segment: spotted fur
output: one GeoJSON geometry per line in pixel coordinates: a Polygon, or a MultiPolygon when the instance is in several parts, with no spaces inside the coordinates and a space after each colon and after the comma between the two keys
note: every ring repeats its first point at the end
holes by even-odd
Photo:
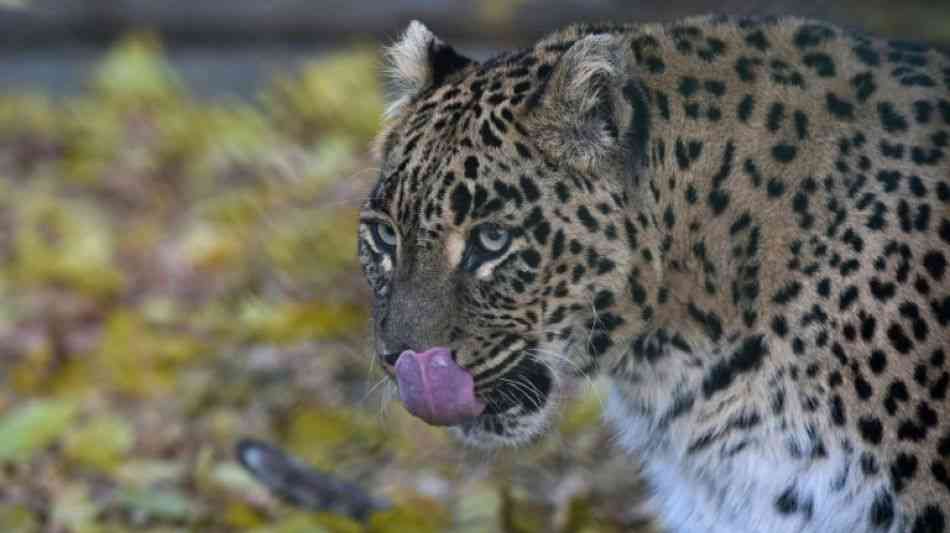
{"type": "Polygon", "coordinates": [[[627,450],[640,455],[655,492],[654,507],[671,532],[945,532],[950,518],[950,270],[950,58],[923,46],[851,34],[827,24],[792,18],[746,20],[704,16],[664,25],[577,25],[556,33],[533,46],[479,63],[466,59],[416,23],[390,53],[403,83],[378,144],[382,174],[362,213],[360,256],[375,297],[377,348],[381,355],[448,345],[461,365],[474,372],[477,393],[489,406],[484,414],[455,430],[468,443],[484,447],[524,443],[544,432],[564,382],[600,372],[614,382],[608,415],[627,450]],[[507,231],[511,239],[500,253],[486,253],[475,238],[486,227],[507,231]]]}

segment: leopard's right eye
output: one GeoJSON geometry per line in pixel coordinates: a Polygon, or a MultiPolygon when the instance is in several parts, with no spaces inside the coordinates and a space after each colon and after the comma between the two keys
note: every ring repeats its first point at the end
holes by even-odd
{"type": "Polygon", "coordinates": [[[398,235],[395,229],[389,224],[382,222],[376,222],[371,225],[371,233],[378,247],[390,254],[394,254],[398,243],[398,235]]]}
{"type": "Polygon", "coordinates": [[[485,224],[475,229],[476,242],[483,252],[487,255],[492,255],[501,254],[507,247],[511,239],[511,235],[509,231],[495,224],[485,224]]]}

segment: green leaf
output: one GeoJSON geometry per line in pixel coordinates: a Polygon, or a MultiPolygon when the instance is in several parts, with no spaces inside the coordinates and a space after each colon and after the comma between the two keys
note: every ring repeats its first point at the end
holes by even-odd
{"type": "Polygon", "coordinates": [[[33,454],[45,448],[64,435],[69,427],[75,414],[77,406],[73,402],[53,400],[35,400],[14,408],[0,417],[0,461],[25,461],[31,458],[33,454]]]}
{"type": "Polygon", "coordinates": [[[0,530],[9,533],[32,533],[40,530],[39,524],[36,518],[26,505],[15,505],[5,504],[0,506],[0,530]]]}
{"type": "Polygon", "coordinates": [[[127,485],[138,487],[146,487],[152,484],[172,482],[182,476],[186,470],[181,462],[171,461],[149,460],[142,459],[125,462],[116,473],[117,480],[127,485]]]}
{"type": "Polygon", "coordinates": [[[149,519],[175,521],[186,521],[195,517],[200,510],[197,504],[188,498],[183,492],[173,489],[148,489],[130,488],[118,493],[116,497],[116,504],[143,519],[149,519]]]}
{"type": "Polygon", "coordinates": [[[278,521],[274,524],[270,526],[262,528],[256,528],[251,531],[254,533],[332,533],[329,529],[320,525],[313,515],[313,513],[296,512],[278,521]]]}
{"type": "Polygon", "coordinates": [[[457,533],[473,533],[496,530],[499,526],[499,518],[501,511],[501,497],[497,488],[489,483],[485,482],[477,482],[466,488],[464,497],[459,498],[454,518],[458,524],[457,533]]]}
{"type": "Polygon", "coordinates": [[[182,85],[180,79],[163,58],[159,41],[151,34],[136,34],[128,37],[110,52],[106,60],[98,69],[91,85],[103,95],[123,101],[140,101],[144,102],[161,101],[177,95],[181,90],[182,85]]]}

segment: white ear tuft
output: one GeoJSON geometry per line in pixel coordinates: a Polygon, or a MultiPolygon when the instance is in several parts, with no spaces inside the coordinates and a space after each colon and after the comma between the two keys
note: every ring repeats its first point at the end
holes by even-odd
{"type": "Polygon", "coordinates": [[[395,84],[398,91],[403,94],[416,92],[425,87],[429,80],[429,52],[431,44],[439,39],[422,23],[414,20],[409,25],[398,41],[386,50],[386,56],[388,67],[388,73],[395,84]]]}

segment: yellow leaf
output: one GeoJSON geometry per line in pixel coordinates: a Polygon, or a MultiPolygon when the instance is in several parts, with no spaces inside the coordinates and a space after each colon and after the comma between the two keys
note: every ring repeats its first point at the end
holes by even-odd
{"type": "Polygon", "coordinates": [[[419,497],[408,498],[399,505],[390,509],[373,514],[369,520],[368,533],[398,533],[410,531],[417,533],[434,533],[443,531],[451,524],[451,517],[444,507],[433,499],[419,497]]]}
{"type": "Polygon", "coordinates": [[[373,447],[383,438],[378,425],[375,421],[356,411],[343,408],[320,407],[300,408],[294,411],[291,418],[287,440],[290,451],[317,467],[332,471],[338,466],[339,458],[345,447],[373,447]]]}
{"type": "Polygon", "coordinates": [[[95,297],[106,298],[112,296],[124,287],[124,276],[113,264],[114,244],[112,230],[102,213],[90,205],[77,201],[69,201],[43,193],[25,194],[18,209],[18,230],[14,238],[15,251],[14,276],[20,285],[53,285],[70,287],[95,297]]]}
{"type": "Polygon", "coordinates": [[[306,65],[298,76],[278,78],[264,94],[263,99],[278,128],[286,130],[296,137],[308,143],[317,139],[319,133],[329,130],[350,135],[362,143],[373,137],[378,129],[384,106],[378,77],[379,63],[376,51],[368,48],[358,48],[351,51],[334,54],[306,65]]]}
{"type": "Polygon", "coordinates": [[[299,511],[291,514],[279,520],[272,525],[266,527],[253,529],[251,533],[336,533],[328,528],[321,525],[314,513],[299,511]]]}
{"type": "Polygon", "coordinates": [[[265,515],[259,510],[250,505],[245,502],[233,501],[229,501],[224,507],[222,511],[222,521],[231,528],[237,528],[244,529],[261,526],[265,522],[265,515]]]}
{"type": "Polygon", "coordinates": [[[118,416],[110,415],[100,415],[82,426],[70,432],[65,440],[64,451],[66,458],[81,466],[108,473],[114,471],[129,452],[134,444],[135,437],[133,428],[126,420],[118,416]]]}
{"type": "Polygon", "coordinates": [[[364,324],[366,320],[366,310],[361,306],[345,303],[311,302],[304,303],[291,302],[269,305],[259,300],[246,301],[241,314],[241,319],[247,333],[254,338],[279,343],[284,343],[325,338],[331,338],[348,334],[364,324]]]}
{"type": "Polygon", "coordinates": [[[176,384],[177,370],[203,352],[202,344],[180,332],[165,332],[158,328],[153,328],[139,315],[127,310],[114,312],[105,325],[98,349],[87,363],[93,365],[96,375],[95,386],[109,386],[123,393],[137,397],[149,397],[169,391],[176,384]]]}

